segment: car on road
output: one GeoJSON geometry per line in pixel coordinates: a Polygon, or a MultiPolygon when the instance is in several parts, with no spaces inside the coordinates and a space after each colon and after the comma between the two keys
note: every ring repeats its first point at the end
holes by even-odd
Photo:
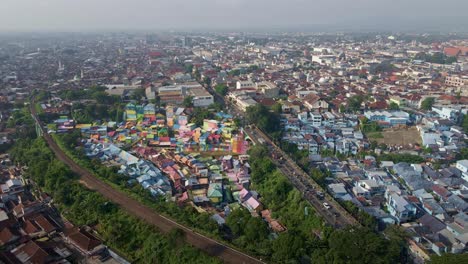
{"type": "Polygon", "coordinates": [[[317,192],[317,197],[320,199],[324,199],[324,194],[321,192],[317,192]]]}
{"type": "Polygon", "coordinates": [[[324,202],[323,205],[327,210],[331,208],[331,206],[326,202],[324,202]]]}

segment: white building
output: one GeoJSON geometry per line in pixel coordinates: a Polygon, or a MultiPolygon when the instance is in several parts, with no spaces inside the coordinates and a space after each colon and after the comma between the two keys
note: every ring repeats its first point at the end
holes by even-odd
{"type": "Polygon", "coordinates": [[[237,81],[236,84],[236,89],[253,88],[255,88],[255,84],[251,81],[237,81]]]}
{"type": "Polygon", "coordinates": [[[451,86],[461,86],[468,85],[468,76],[447,76],[445,79],[445,84],[451,86]]]}
{"type": "Polygon", "coordinates": [[[462,176],[460,177],[466,181],[468,181],[468,160],[458,160],[456,164],[456,168],[462,172],[462,176]]]}
{"type": "Polygon", "coordinates": [[[456,168],[464,173],[468,173],[468,160],[458,160],[456,164],[456,168]]]}
{"type": "Polygon", "coordinates": [[[156,99],[155,98],[155,88],[150,86],[150,87],[145,88],[145,95],[148,100],[156,99]]]}
{"type": "Polygon", "coordinates": [[[322,115],[319,113],[315,113],[311,112],[310,115],[310,120],[312,125],[318,127],[320,127],[322,124],[322,115]]]}
{"type": "Polygon", "coordinates": [[[214,99],[213,97],[206,89],[202,88],[194,88],[187,90],[187,95],[192,96],[192,102],[195,107],[206,107],[214,103],[214,99]]]}
{"type": "Polygon", "coordinates": [[[460,111],[460,110],[452,108],[446,107],[434,107],[433,105],[432,110],[432,111],[436,112],[440,117],[454,121],[457,119],[457,115],[460,111]]]}

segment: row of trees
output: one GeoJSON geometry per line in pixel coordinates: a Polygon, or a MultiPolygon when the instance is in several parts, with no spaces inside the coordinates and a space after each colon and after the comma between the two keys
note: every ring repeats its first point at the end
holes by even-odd
{"type": "Polygon", "coordinates": [[[229,89],[227,85],[225,84],[217,84],[214,88],[215,91],[221,95],[224,96],[228,93],[229,89]]]}
{"type": "Polygon", "coordinates": [[[90,103],[85,104],[79,103],[75,103],[71,108],[71,112],[74,120],[78,123],[91,123],[96,120],[113,120],[118,122],[122,121],[122,117],[124,112],[124,108],[123,104],[119,103],[111,104],[110,105],[106,104],[90,103]]]}
{"type": "Polygon", "coordinates": [[[268,157],[268,149],[263,146],[255,146],[249,151],[251,162],[252,172],[251,176],[253,186],[262,196],[262,202],[273,211],[273,216],[278,219],[288,228],[287,232],[281,234],[271,244],[273,262],[281,263],[400,263],[404,257],[405,244],[403,239],[387,239],[368,228],[352,228],[344,230],[335,230],[323,225],[321,220],[316,217],[313,210],[307,202],[301,198],[301,194],[294,188],[268,157]],[[322,233],[322,239],[314,235],[314,230],[322,233]],[[355,239],[359,236],[359,241],[355,239]]]}
{"type": "Polygon", "coordinates": [[[313,211],[301,197],[300,193],[291,186],[285,177],[275,167],[270,159],[261,160],[257,159],[258,155],[266,157],[263,148],[259,154],[255,154],[256,149],[252,149],[255,158],[253,162],[252,173],[254,188],[262,194],[262,203],[273,210],[273,215],[289,228],[289,232],[280,235],[278,239],[272,241],[268,226],[261,218],[252,216],[246,209],[236,209],[226,219],[226,225],[220,228],[210,219],[208,214],[200,213],[190,206],[179,206],[174,203],[151,197],[149,193],[136,183],[130,187],[127,183],[127,178],[116,173],[119,168],[109,168],[104,166],[97,160],[90,160],[82,154],[79,146],[77,149],[78,134],[55,135],[60,146],[65,149],[77,162],[114,187],[126,192],[157,211],[167,215],[179,222],[210,235],[227,240],[233,244],[265,259],[272,258],[275,262],[294,261],[299,258],[299,253],[305,242],[305,236],[312,238],[310,230],[322,228],[321,220],[313,215],[313,211]],[[295,241],[295,248],[286,252],[282,248],[291,241],[295,241]],[[309,210],[308,214],[304,213],[309,210]]]}
{"type": "Polygon", "coordinates": [[[360,120],[360,127],[363,132],[368,132],[366,133],[373,132],[378,132],[382,130],[378,123],[374,121],[371,121],[367,118],[365,117],[360,120]]]}
{"type": "Polygon", "coordinates": [[[7,123],[7,127],[15,129],[15,133],[14,137],[17,138],[31,138],[35,137],[35,129],[34,125],[35,123],[26,106],[22,108],[12,112],[12,115],[10,119],[8,119],[7,123]]]}
{"type": "Polygon", "coordinates": [[[389,153],[387,154],[383,154],[379,156],[378,155],[378,160],[387,161],[392,161],[395,163],[403,162],[412,163],[416,164],[424,162],[425,160],[423,157],[416,155],[401,153],[403,154],[397,153],[389,153]]]}
{"type": "Polygon", "coordinates": [[[164,197],[160,198],[151,196],[149,192],[141,187],[141,185],[136,182],[129,186],[128,177],[118,173],[119,167],[108,167],[103,165],[99,159],[89,159],[84,153],[82,147],[78,144],[79,140],[79,131],[69,134],[54,135],[54,139],[58,144],[76,163],[92,172],[97,177],[106,182],[114,188],[126,193],[158,212],[169,216],[179,222],[205,233],[214,236],[219,236],[217,224],[211,219],[209,213],[200,213],[190,206],[179,206],[174,203],[165,201],[164,197]]]}
{"type": "Polygon", "coordinates": [[[256,105],[248,107],[246,113],[246,118],[248,123],[254,124],[263,131],[269,134],[273,139],[278,140],[281,138],[281,132],[280,117],[279,113],[272,111],[265,106],[260,104],[256,104],[256,105]]]}
{"type": "Polygon", "coordinates": [[[258,70],[259,68],[259,67],[255,65],[252,65],[246,68],[240,69],[236,69],[229,71],[228,75],[229,74],[231,76],[240,76],[242,74],[246,74],[251,73],[258,70]]]}
{"type": "Polygon", "coordinates": [[[424,52],[420,52],[413,58],[416,60],[422,60],[426,62],[440,64],[451,64],[458,61],[456,57],[449,57],[444,54],[440,52],[437,52],[432,54],[428,54],[424,52]]]}
{"type": "MultiPolygon", "coordinates": [[[[106,87],[94,86],[88,89],[76,90],[64,90],[59,93],[59,96],[64,99],[69,100],[92,100],[85,103],[74,103],[70,110],[72,115],[73,119],[79,123],[90,123],[96,120],[111,120],[118,121],[122,120],[122,116],[124,111],[124,106],[119,96],[109,95],[105,92],[106,87]]],[[[135,99],[140,99],[144,93],[143,89],[135,92],[135,99]]],[[[45,118],[41,115],[41,119],[45,118]]]]}

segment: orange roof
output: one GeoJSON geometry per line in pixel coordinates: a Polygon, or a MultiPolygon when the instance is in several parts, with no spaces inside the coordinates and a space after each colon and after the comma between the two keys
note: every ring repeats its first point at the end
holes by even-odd
{"type": "Polygon", "coordinates": [[[448,47],[444,48],[444,54],[448,56],[454,57],[458,56],[461,52],[462,51],[458,48],[454,47],[448,47]]]}

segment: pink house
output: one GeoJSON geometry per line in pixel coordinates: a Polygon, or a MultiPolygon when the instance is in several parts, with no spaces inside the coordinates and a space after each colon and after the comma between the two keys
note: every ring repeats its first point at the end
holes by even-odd
{"type": "Polygon", "coordinates": [[[251,196],[251,197],[246,200],[244,204],[249,210],[250,211],[260,212],[263,208],[261,204],[255,198],[251,196]]]}

